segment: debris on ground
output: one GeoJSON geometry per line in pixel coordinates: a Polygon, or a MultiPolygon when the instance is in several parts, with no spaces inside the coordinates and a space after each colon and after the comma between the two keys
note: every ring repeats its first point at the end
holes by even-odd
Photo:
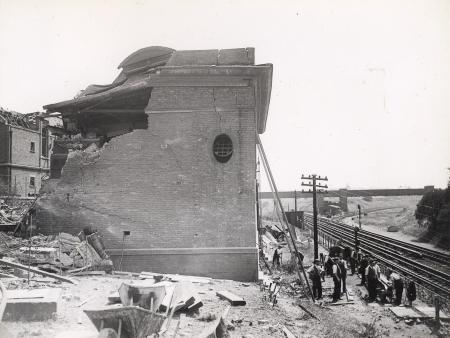
{"type": "Polygon", "coordinates": [[[217,296],[230,302],[231,305],[236,306],[246,305],[246,303],[244,299],[228,291],[219,291],[215,294],[217,294],[217,296]]]}
{"type": "Polygon", "coordinates": [[[13,268],[20,266],[11,266],[5,270],[4,265],[8,265],[5,261],[26,265],[33,272],[40,270],[54,274],[65,275],[76,274],[86,270],[102,271],[110,273],[113,269],[113,264],[106,252],[102,243],[99,235],[95,232],[87,236],[83,233],[82,240],[78,237],[65,233],[61,233],[57,235],[50,235],[46,236],[41,234],[35,235],[30,238],[22,238],[0,232],[0,255],[4,259],[0,273],[4,274],[15,275],[13,268]]]}

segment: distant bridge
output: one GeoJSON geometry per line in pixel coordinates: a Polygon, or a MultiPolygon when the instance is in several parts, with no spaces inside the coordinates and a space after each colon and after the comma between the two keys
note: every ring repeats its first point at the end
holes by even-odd
{"type": "MultiPolygon", "coordinates": [[[[319,210],[321,210],[325,204],[324,199],[326,197],[335,197],[339,198],[339,206],[343,212],[348,212],[348,197],[361,197],[384,196],[404,196],[423,195],[423,194],[434,190],[434,186],[425,186],[424,188],[410,189],[379,189],[357,190],[342,189],[336,190],[329,190],[327,194],[318,194],[317,199],[319,210]]],[[[312,192],[283,191],[278,193],[280,199],[293,198],[312,198],[312,192]]],[[[272,192],[260,192],[260,199],[272,199],[273,196],[272,192]]]]}
{"type": "MultiPolygon", "coordinates": [[[[356,197],[379,196],[403,196],[422,195],[426,192],[433,191],[435,186],[425,186],[424,188],[404,189],[372,189],[358,190],[350,189],[328,190],[327,194],[321,195],[324,197],[336,197],[340,198],[347,197],[356,197]]],[[[279,198],[295,198],[295,194],[297,198],[312,198],[312,192],[290,191],[283,191],[278,192],[279,198]]],[[[272,199],[273,197],[272,192],[260,192],[260,199],[272,199]]]]}

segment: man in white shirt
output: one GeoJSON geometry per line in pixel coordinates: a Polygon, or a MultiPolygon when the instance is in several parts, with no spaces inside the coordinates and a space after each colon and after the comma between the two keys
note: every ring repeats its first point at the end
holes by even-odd
{"type": "Polygon", "coordinates": [[[337,302],[340,298],[341,294],[341,273],[340,268],[338,263],[339,261],[339,257],[333,257],[332,275],[333,277],[334,287],[333,298],[333,302],[337,302]]]}
{"type": "Polygon", "coordinates": [[[401,277],[398,273],[394,272],[393,273],[391,269],[388,269],[387,272],[386,276],[391,283],[395,291],[395,300],[394,304],[398,306],[401,304],[403,291],[403,281],[401,277]]]}
{"type": "Polygon", "coordinates": [[[340,257],[339,264],[341,278],[342,294],[346,293],[346,286],[347,268],[347,264],[343,257],[340,257]]]}
{"type": "Polygon", "coordinates": [[[368,267],[367,267],[365,272],[367,280],[367,286],[369,294],[369,302],[371,302],[375,301],[377,297],[376,290],[380,276],[380,269],[375,260],[373,258],[372,261],[371,259],[368,267]]]}

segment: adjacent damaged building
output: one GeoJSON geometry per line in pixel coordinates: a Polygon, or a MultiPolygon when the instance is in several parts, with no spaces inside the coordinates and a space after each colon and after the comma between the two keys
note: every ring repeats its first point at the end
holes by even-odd
{"type": "Polygon", "coordinates": [[[22,114],[0,108],[0,197],[33,197],[38,194],[43,180],[49,177],[50,165],[50,155],[55,137],[55,131],[59,129],[56,121],[60,119],[45,119],[41,118],[39,113],[22,114]]]}
{"type": "Polygon", "coordinates": [[[272,64],[254,65],[254,48],[214,50],[177,51],[164,47],[147,47],[132,54],[119,65],[121,72],[111,85],[91,85],[74,99],[45,106],[47,113],[59,113],[63,119],[65,131],[71,136],[60,142],[51,159],[56,164],[37,204],[37,224],[40,231],[46,233],[69,232],[75,234],[88,227],[100,232],[117,269],[129,271],[150,271],[164,273],[179,273],[249,281],[257,279],[258,263],[256,214],[256,135],[265,131],[271,88],[272,64]]]}

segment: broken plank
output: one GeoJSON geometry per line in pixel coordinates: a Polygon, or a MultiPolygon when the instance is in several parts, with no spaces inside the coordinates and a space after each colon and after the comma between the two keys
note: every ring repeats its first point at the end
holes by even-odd
{"type": "Polygon", "coordinates": [[[106,272],[104,271],[80,271],[82,272],[73,273],[73,275],[80,276],[101,276],[106,275],[106,272]]]}
{"type": "Polygon", "coordinates": [[[186,310],[188,307],[192,306],[195,302],[195,298],[192,296],[189,297],[184,299],[179,300],[179,302],[175,303],[173,307],[173,313],[180,311],[186,310]]]}
{"type": "Polygon", "coordinates": [[[57,280],[74,284],[77,284],[77,282],[69,278],[65,277],[55,274],[47,272],[34,268],[28,267],[24,265],[17,263],[7,261],[3,259],[0,259],[0,263],[3,264],[23,270],[28,271],[45,276],[53,278],[57,280]]]}
{"type": "Polygon", "coordinates": [[[242,298],[228,291],[218,291],[216,294],[219,298],[228,300],[231,304],[231,305],[235,306],[246,305],[246,301],[242,298]]]}
{"type": "Polygon", "coordinates": [[[120,271],[113,271],[112,274],[115,275],[127,276],[138,277],[139,275],[139,273],[128,272],[120,271]]]}
{"type": "Polygon", "coordinates": [[[87,265],[80,268],[69,270],[68,273],[75,274],[79,272],[80,272],[84,271],[92,267],[92,265],[90,264],[87,265]]]}
{"type": "Polygon", "coordinates": [[[349,301],[345,302],[339,302],[329,303],[326,305],[331,306],[336,306],[341,305],[354,304],[354,302],[352,301],[349,301]]]}
{"type": "Polygon", "coordinates": [[[190,282],[195,283],[208,284],[212,282],[212,279],[207,277],[192,276],[188,275],[170,274],[162,274],[150,272],[142,271],[139,276],[141,278],[148,278],[161,279],[165,277],[175,282],[190,282]]]}
{"type": "Polygon", "coordinates": [[[187,312],[190,313],[192,313],[196,311],[203,306],[203,305],[202,301],[196,301],[196,302],[187,308],[187,312]]]}
{"type": "Polygon", "coordinates": [[[426,315],[412,308],[405,307],[399,306],[395,306],[397,307],[390,307],[389,310],[394,313],[395,316],[399,318],[426,318],[426,315]]]}
{"type": "Polygon", "coordinates": [[[289,330],[288,330],[284,325],[282,329],[284,334],[286,338],[296,338],[296,336],[289,330]]]}
{"type": "Polygon", "coordinates": [[[304,302],[303,304],[300,302],[295,303],[304,311],[313,318],[320,320],[314,313],[310,311],[307,307],[308,304],[315,304],[313,303],[304,302]]]}

